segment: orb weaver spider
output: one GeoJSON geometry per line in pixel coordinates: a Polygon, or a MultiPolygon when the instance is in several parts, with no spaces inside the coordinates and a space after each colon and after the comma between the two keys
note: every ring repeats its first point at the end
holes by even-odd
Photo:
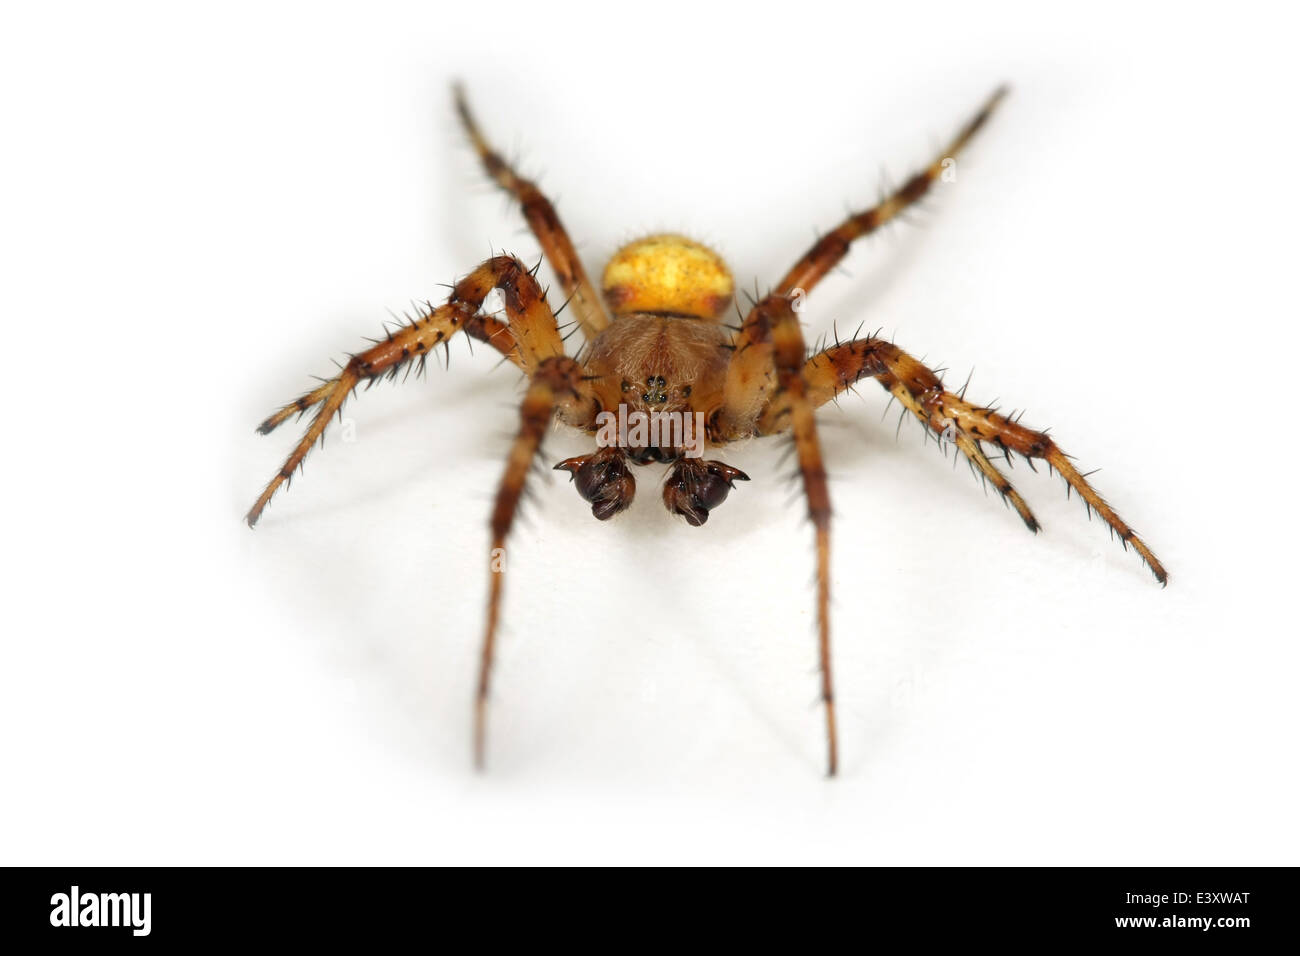
{"type": "MultiPolygon", "coordinates": [[[[598,296],[552,204],[534,183],[518,174],[486,141],[458,85],[453,91],[458,116],[489,177],[517,201],[565,295],[587,343],[574,358],[566,353],[560,326],[535,273],[511,255],[492,256],[455,284],[444,305],[427,304],[405,324],[350,359],[337,375],[274,413],[257,428],[264,435],[294,416],[318,409],[304,435],[245,517],[251,528],[281,484],[288,482],[331,419],[358,386],[423,367],[430,353],[459,333],[487,344],[520,369],[527,381],[517,428],[490,518],[492,555],[502,554],[531,468],[553,419],[596,436],[615,412],[644,416],[686,415],[702,422],[704,435],[689,445],[683,432],[625,428],[591,453],[560,462],[597,519],[605,520],[629,507],[637,490],[633,467],[659,461],[670,466],[661,496],[668,511],[699,527],[746,474],[720,461],[703,459],[699,451],[756,436],[790,433],[815,540],[818,653],[826,732],[828,776],[836,775],[838,755],[830,643],[830,502],[814,412],[865,377],[874,378],[927,428],[951,442],[1035,534],[1041,527],[1026,503],[984,451],[1044,460],[1123,543],[1134,548],[1163,586],[1167,573],[1150,549],[1101,497],[1048,435],[947,389],[938,374],[887,340],[862,336],[810,353],[803,338],[796,305],[844,257],[855,240],[875,232],[924,197],[945,167],[985,124],[1007,91],[997,89],[938,157],[873,207],[850,215],[811,246],[768,295],[754,302],[738,327],[721,322],[735,295],[732,275],[716,252],[681,235],[652,235],[619,248],[603,272],[602,296],[598,296]],[[505,322],[481,308],[494,289],[503,294],[505,322]]],[[[475,697],[473,743],[476,766],[484,763],[488,697],[505,574],[493,564],[475,697]]]]}

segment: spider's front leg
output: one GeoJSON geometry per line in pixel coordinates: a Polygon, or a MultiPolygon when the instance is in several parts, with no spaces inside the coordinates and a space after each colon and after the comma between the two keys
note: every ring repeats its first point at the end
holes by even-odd
{"type": "Polygon", "coordinates": [[[737,335],[725,380],[722,406],[714,413],[709,424],[711,440],[720,443],[744,438],[758,433],[760,415],[771,402],[780,402],[788,411],[784,422],[793,432],[795,451],[810,520],[815,530],[818,640],[822,698],[826,717],[828,776],[836,775],[838,750],[829,633],[830,576],[830,528],[831,506],[809,387],[804,374],[806,348],[791,298],[774,293],[757,303],[750,311],[737,335]]]}
{"type": "Polygon", "coordinates": [[[586,429],[594,423],[601,407],[591,388],[591,381],[577,361],[565,355],[555,319],[535,283],[521,283],[517,295],[507,296],[506,307],[515,336],[530,343],[533,361],[529,385],[520,406],[520,425],[509,452],[492,510],[489,593],[487,620],[481,652],[479,677],[475,699],[474,750],[476,766],[483,767],[485,756],[487,707],[505,571],[505,544],[523,493],[526,478],[537,456],[546,430],[554,417],[574,427],[586,429]]]}
{"type": "MultiPolygon", "coordinates": [[[[963,394],[947,391],[936,373],[891,343],[874,337],[839,344],[809,358],[803,371],[813,405],[820,406],[864,377],[874,377],[926,426],[938,434],[950,438],[1007,501],[1013,504],[1030,530],[1039,531],[1038,522],[1021,497],[982,451],[982,442],[991,444],[1010,460],[1010,453],[1020,454],[1032,464],[1034,458],[1046,461],[1083,500],[1088,511],[1099,514],[1126,549],[1131,545],[1163,586],[1169,580],[1165,568],[1147,545],[1081,475],[1068,457],[1045,432],[1034,430],[995,411],[966,401],[963,394]]],[[[783,431],[794,411],[790,403],[778,400],[769,405],[758,425],[762,434],[783,431]]]]}
{"type": "Polygon", "coordinates": [[[316,441],[322,439],[328,422],[362,381],[369,385],[382,376],[395,377],[404,367],[408,376],[412,368],[423,369],[428,356],[438,345],[446,348],[450,338],[459,331],[490,344],[526,372],[537,363],[528,347],[521,348],[510,327],[490,317],[477,314],[486,295],[499,286],[509,298],[524,279],[534,282],[527,269],[511,256],[498,256],[485,262],[456,284],[445,305],[430,308],[368,349],[353,355],[338,375],[269,416],[256,430],[267,435],[288,419],[320,406],[305,434],[246,515],[247,524],[252,528],[280,485],[290,480],[316,441]]]}

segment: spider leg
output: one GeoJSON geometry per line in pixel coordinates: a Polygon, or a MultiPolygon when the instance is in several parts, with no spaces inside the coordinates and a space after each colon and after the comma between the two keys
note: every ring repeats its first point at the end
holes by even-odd
{"type": "Polygon", "coordinates": [[[491,549],[489,553],[489,598],[475,700],[473,741],[475,762],[481,769],[485,760],[487,706],[505,573],[505,543],[519,506],[528,474],[536,459],[546,430],[556,415],[567,424],[584,429],[594,422],[600,407],[580,364],[566,355],[554,316],[532,278],[526,273],[528,283],[521,282],[515,295],[507,294],[506,306],[516,338],[531,343],[533,359],[529,384],[521,403],[519,428],[512,443],[494,501],[491,519],[491,549]]]}
{"type": "Polygon", "coordinates": [[[477,314],[486,295],[497,286],[508,292],[525,278],[535,284],[525,267],[512,257],[500,256],[487,261],[457,283],[444,306],[429,308],[370,348],[352,356],[338,375],[272,414],[257,429],[262,434],[268,434],[289,418],[320,406],[304,435],[245,517],[249,527],[254,527],[266,505],[281,485],[289,481],[316,441],[320,440],[331,417],[340,410],[347,397],[365,380],[369,385],[382,376],[395,377],[402,369],[423,368],[430,352],[446,343],[459,331],[490,344],[518,366],[530,371],[531,351],[516,340],[511,328],[493,318],[477,314]]]}
{"type": "MultiPolygon", "coordinates": [[[[1038,531],[1038,523],[1021,498],[982,452],[981,443],[991,443],[1009,459],[1011,453],[1046,461],[1084,501],[1086,509],[1101,516],[1126,549],[1131,544],[1161,585],[1167,584],[1167,573],[1158,558],[1076,469],[1071,460],[1046,433],[1028,428],[994,410],[969,403],[962,396],[945,390],[938,375],[892,343],[868,337],[837,345],[809,358],[804,368],[812,403],[818,407],[864,377],[875,377],[934,433],[953,435],[956,445],[1014,506],[1031,530],[1038,531]]],[[[759,433],[772,433],[790,427],[783,420],[795,413],[788,403],[774,402],[759,421],[759,433]]]]}
{"type": "Polygon", "coordinates": [[[571,303],[584,335],[589,341],[610,324],[610,320],[552,203],[533,182],[519,175],[488,143],[471,112],[463,89],[458,83],[453,89],[458,115],[489,177],[520,203],[525,220],[538,240],[549,263],[571,303]]]}
{"type": "Polygon", "coordinates": [[[927,194],[931,186],[943,173],[946,160],[950,160],[961,150],[986,122],[1007,91],[1007,87],[999,87],[989,98],[978,112],[930,165],[915,173],[899,188],[874,207],[850,215],[833,230],[819,238],[777,286],[777,291],[787,294],[798,288],[808,292],[846,255],[853,241],[871,233],[895,218],[927,194]]]}
{"type": "Polygon", "coordinates": [[[786,426],[793,431],[795,450],[810,520],[814,528],[817,569],[817,627],[822,699],[825,707],[829,777],[837,772],[837,735],[829,631],[830,575],[830,529],[831,507],[808,381],[805,376],[805,343],[791,299],[781,295],[770,295],[753,306],[736,338],[735,350],[727,370],[722,408],[711,418],[711,438],[719,443],[753,435],[762,407],[773,399],[788,411],[786,426]]]}
{"type": "MultiPolygon", "coordinates": [[[[979,441],[965,431],[954,428],[945,430],[940,433],[943,437],[950,437],[956,446],[1008,504],[1014,508],[1030,531],[1036,533],[1041,529],[1040,524],[1023,498],[1003,473],[994,465],[981,448],[979,441]]],[[[886,371],[876,378],[909,411],[928,426],[929,419],[925,410],[910,390],[886,371]]]]}

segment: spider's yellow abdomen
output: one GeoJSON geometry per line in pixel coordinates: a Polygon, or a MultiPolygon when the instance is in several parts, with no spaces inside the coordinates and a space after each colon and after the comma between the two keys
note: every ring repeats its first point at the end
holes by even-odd
{"type": "Polygon", "coordinates": [[[734,291],[732,276],[722,258],[711,249],[683,236],[672,234],[658,234],[634,241],[621,248],[611,259],[604,271],[602,286],[604,297],[615,315],[650,312],[684,315],[716,320],[730,304],[734,291]]]}

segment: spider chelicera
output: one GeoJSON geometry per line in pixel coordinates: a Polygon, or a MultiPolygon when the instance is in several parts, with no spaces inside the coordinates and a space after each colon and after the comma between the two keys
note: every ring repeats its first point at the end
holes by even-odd
{"type": "MultiPolygon", "coordinates": [[[[289,480],[345,400],[359,385],[422,367],[430,353],[461,333],[492,346],[528,379],[517,428],[491,514],[492,553],[500,555],[545,433],[554,419],[595,436],[598,450],[559,463],[599,520],[628,509],[636,492],[634,467],[657,461],[670,466],[661,492],[666,509],[698,527],[746,474],[701,452],[754,436],[790,433],[815,538],[819,658],[830,776],[837,771],[837,744],[829,633],[830,502],[814,412],[865,377],[874,378],[927,428],[951,442],[1035,533],[1040,523],[985,451],[1045,461],[1107,524],[1125,547],[1132,546],[1163,585],[1168,575],[1150,549],[1101,497],[1049,436],[946,389],[938,374],[891,343],[876,337],[860,337],[809,353],[795,305],[846,255],[852,242],[879,229],[926,195],[948,163],[986,122],[1006,92],[999,88],[935,160],[872,208],[853,214],[815,242],[766,297],[754,302],[738,327],[721,322],[734,300],[733,279],[725,263],[710,249],[683,236],[662,234],[634,241],[616,252],[603,273],[602,296],[598,296],[551,202],[487,144],[458,86],[454,98],[460,119],[489,177],[519,202],[587,342],[574,357],[567,355],[559,323],[533,270],[508,254],[490,258],[455,284],[445,304],[427,307],[370,348],[352,355],[339,374],[274,413],[257,429],[265,435],[293,416],[317,409],[303,437],[246,516],[252,527],[279,486],[289,480]],[[505,321],[481,309],[492,290],[501,290],[505,321]]],[[[493,561],[474,712],[474,754],[480,767],[484,758],[487,701],[502,597],[504,570],[493,561]]]]}

